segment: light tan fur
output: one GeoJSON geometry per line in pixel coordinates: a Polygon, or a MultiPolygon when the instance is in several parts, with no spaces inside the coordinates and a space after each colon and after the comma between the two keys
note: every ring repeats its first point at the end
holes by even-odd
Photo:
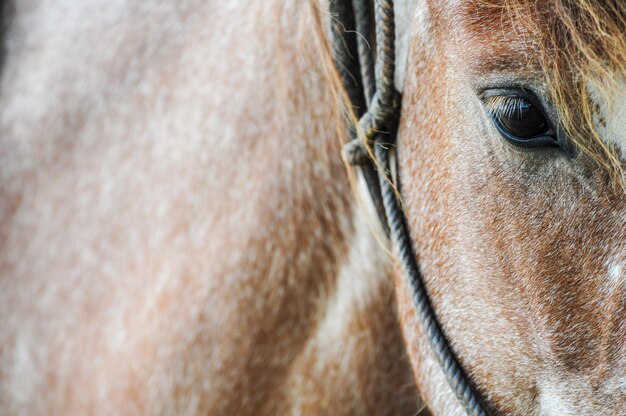
{"type": "Polygon", "coordinates": [[[373,248],[375,242],[354,202],[339,150],[337,131],[344,126],[319,58],[320,45],[310,5],[276,1],[214,2],[168,2],[34,1],[16,1],[4,41],[7,49],[2,76],[0,170],[1,195],[0,314],[0,414],[14,414],[412,414],[419,406],[399,331],[387,259],[373,248]]]}

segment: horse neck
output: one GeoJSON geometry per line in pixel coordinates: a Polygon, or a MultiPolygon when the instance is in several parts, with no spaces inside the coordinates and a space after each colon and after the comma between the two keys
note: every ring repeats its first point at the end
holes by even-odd
{"type": "MultiPolygon", "coordinates": [[[[323,388],[314,395],[316,403],[323,403],[322,397],[334,397],[333,387],[351,385],[354,391],[373,392],[387,399],[369,403],[368,413],[388,412],[391,405],[399,414],[416,408],[416,395],[395,313],[395,300],[386,253],[373,231],[380,227],[369,200],[355,198],[355,190],[361,195],[367,195],[361,190],[353,189],[340,153],[345,137],[346,125],[325,45],[324,31],[330,24],[322,6],[316,11],[308,3],[283,2],[274,6],[270,27],[273,33],[270,45],[277,45],[264,61],[271,62],[263,70],[261,85],[273,108],[271,115],[272,131],[280,134],[266,137],[262,159],[279,181],[275,192],[267,195],[274,199],[272,211],[282,213],[270,219],[268,241],[276,241],[276,250],[267,254],[267,262],[274,265],[271,275],[263,275],[263,286],[271,282],[272,288],[260,288],[269,296],[263,299],[264,305],[274,305],[275,333],[288,322],[295,325],[290,328],[291,351],[304,351],[291,369],[291,380],[300,380],[302,374],[323,388]],[[341,368],[329,373],[326,368],[341,368]],[[316,22],[316,12],[322,20],[316,22]]],[[[364,404],[355,396],[353,404],[348,396],[337,413],[351,413],[364,404]]],[[[299,381],[289,387],[289,393],[301,399],[307,396],[305,386],[299,381]]],[[[364,186],[357,178],[352,185],[357,188],[364,186]]]]}
{"type": "MultiPolygon", "coordinates": [[[[10,316],[14,322],[35,322],[24,351],[44,350],[47,358],[34,372],[29,362],[23,365],[35,379],[45,373],[60,379],[57,385],[39,391],[34,380],[27,390],[65,408],[94,405],[98,395],[85,393],[85,402],[67,402],[66,385],[85,392],[100,390],[122,403],[158,407],[153,413],[179,413],[176,400],[221,414],[240,414],[270,403],[269,396],[295,395],[291,400],[272,400],[278,407],[306,396],[336,398],[336,386],[359,385],[354,391],[378,391],[374,387],[406,385],[402,351],[385,260],[353,194],[340,153],[345,123],[333,89],[311,3],[252,0],[246,3],[174,3],[150,8],[151,2],[102,8],[116,28],[96,19],[92,4],[80,6],[40,2],[18,10],[10,35],[20,53],[8,53],[2,80],[3,119],[2,176],[7,192],[2,196],[14,212],[3,212],[2,233],[16,236],[10,250],[0,251],[5,287],[0,296],[0,316],[10,316]],[[96,378],[86,362],[72,361],[70,370],[60,357],[86,354],[98,355],[107,368],[96,378]],[[49,300],[34,311],[26,301],[10,311],[4,308],[32,287],[49,300]],[[110,344],[105,339],[120,332],[144,339],[136,347],[110,344]],[[111,310],[149,312],[113,322],[105,319],[111,310]],[[143,390],[147,382],[154,397],[127,397],[128,392],[143,390]],[[70,16],[60,27],[50,23],[55,15],[70,16]],[[40,50],[47,53],[46,65],[31,65],[41,60],[40,50]],[[102,328],[94,339],[84,328],[102,328]],[[78,293],[69,300],[58,287],[78,293]],[[41,215],[43,205],[57,215],[41,215]],[[325,368],[342,368],[329,376],[325,368]],[[30,19],[43,23],[31,28],[30,19]],[[49,247],[59,248],[51,258],[49,247]],[[202,391],[208,379],[210,392],[202,391]],[[54,334],[65,334],[59,343],[54,334]]],[[[0,345],[10,345],[25,329],[1,323],[0,345]]],[[[20,380],[20,369],[7,371],[8,380],[20,380]]],[[[398,403],[395,388],[382,403],[398,403]]]]}

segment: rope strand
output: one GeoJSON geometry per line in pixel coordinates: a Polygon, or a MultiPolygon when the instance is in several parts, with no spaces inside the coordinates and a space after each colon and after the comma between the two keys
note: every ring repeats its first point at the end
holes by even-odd
{"type": "MultiPolygon", "coordinates": [[[[357,100],[364,100],[367,106],[359,121],[360,126],[365,134],[364,138],[355,138],[347,146],[348,154],[356,155],[354,161],[359,163],[373,201],[377,208],[382,225],[397,249],[404,275],[410,285],[417,316],[450,386],[468,414],[472,416],[488,416],[444,335],[424,285],[399,199],[400,195],[394,188],[389,168],[389,149],[395,140],[400,110],[400,95],[394,87],[395,61],[395,30],[393,0],[374,0],[376,55],[373,79],[371,68],[373,59],[365,40],[370,36],[371,14],[371,0],[330,0],[331,12],[335,11],[339,20],[346,18],[345,29],[356,27],[364,38],[357,38],[347,45],[348,52],[337,49],[347,42],[343,37],[338,40],[339,32],[333,25],[333,50],[338,70],[350,97],[355,96],[357,100]],[[363,148],[370,143],[374,143],[374,159],[361,160],[369,153],[363,148]],[[358,95],[354,90],[353,73],[359,75],[357,84],[362,87],[358,95]],[[358,64],[349,51],[357,48],[358,64]],[[345,68],[351,68],[351,72],[346,73],[345,68]],[[351,17],[345,17],[349,9],[351,17]],[[376,166],[383,171],[376,171],[376,166]]],[[[349,134],[354,137],[356,132],[353,126],[349,134]]]]}
{"type": "Polygon", "coordinates": [[[472,416],[487,416],[461,367],[453,353],[439,323],[425,288],[421,274],[419,270],[404,215],[401,209],[392,185],[386,178],[392,177],[389,170],[389,153],[385,145],[377,141],[375,151],[380,167],[386,170],[386,176],[379,175],[384,205],[392,240],[397,248],[404,275],[410,285],[414,304],[420,324],[428,337],[432,351],[434,352],[440,365],[443,369],[449,384],[468,414],[472,416]]]}

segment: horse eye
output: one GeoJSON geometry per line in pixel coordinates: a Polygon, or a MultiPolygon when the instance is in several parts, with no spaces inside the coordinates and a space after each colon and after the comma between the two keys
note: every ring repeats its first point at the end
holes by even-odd
{"type": "Polygon", "coordinates": [[[511,95],[493,95],[485,98],[485,103],[496,127],[505,139],[514,144],[524,147],[557,146],[557,140],[548,120],[540,107],[529,99],[521,96],[511,95]]]}

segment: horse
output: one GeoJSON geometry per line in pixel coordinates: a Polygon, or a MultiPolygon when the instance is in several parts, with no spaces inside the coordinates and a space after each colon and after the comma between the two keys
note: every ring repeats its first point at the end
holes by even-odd
{"type": "MultiPolygon", "coordinates": [[[[464,412],[431,351],[394,246],[387,239],[358,168],[348,167],[340,152],[355,121],[331,54],[331,29],[337,22],[326,0],[213,2],[6,0],[1,3],[0,100],[0,414],[407,414],[460,415],[464,412]]],[[[428,295],[447,340],[490,414],[531,415],[622,415],[626,406],[626,230],[623,162],[626,149],[626,4],[610,0],[396,0],[396,86],[402,98],[392,173],[428,295]]]]}

